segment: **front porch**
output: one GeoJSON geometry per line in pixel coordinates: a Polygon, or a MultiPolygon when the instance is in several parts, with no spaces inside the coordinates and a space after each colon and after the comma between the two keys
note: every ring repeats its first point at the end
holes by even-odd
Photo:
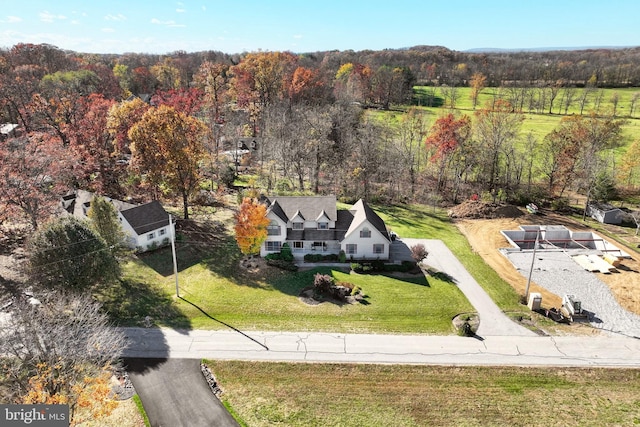
{"type": "Polygon", "coordinates": [[[341,248],[340,243],[336,241],[287,241],[287,242],[291,248],[294,258],[301,260],[308,254],[316,254],[327,255],[332,254],[339,255],[341,248]]]}

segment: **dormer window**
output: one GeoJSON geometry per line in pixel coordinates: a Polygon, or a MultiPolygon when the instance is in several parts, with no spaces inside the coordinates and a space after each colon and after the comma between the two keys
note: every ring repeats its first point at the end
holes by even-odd
{"type": "Polygon", "coordinates": [[[365,227],[360,232],[360,237],[363,238],[370,238],[371,236],[371,230],[365,227]]]}
{"type": "Polygon", "coordinates": [[[303,230],[304,228],[304,223],[302,222],[293,222],[292,227],[293,230],[303,230]]]}
{"type": "Polygon", "coordinates": [[[267,234],[270,236],[278,236],[281,234],[281,230],[280,226],[277,221],[271,221],[271,222],[267,227],[267,234]]]}
{"type": "Polygon", "coordinates": [[[326,222],[318,222],[317,229],[320,230],[327,230],[328,228],[328,223],[326,222]]]}

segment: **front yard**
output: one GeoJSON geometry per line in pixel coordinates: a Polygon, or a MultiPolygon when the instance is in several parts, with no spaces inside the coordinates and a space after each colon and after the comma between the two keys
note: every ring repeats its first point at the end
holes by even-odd
{"type": "MultiPolygon", "coordinates": [[[[456,285],[438,276],[393,277],[388,275],[361,275],[338,269],[324,268],[292,273],[270,267],[256,272],[245,271],[239,267],[240,254],[230,233],[218,224],[210,229],[204,224],[186,227],[177,245],[180,298],[176,298],[171,251],[167,248],[131,260],[124,265],[124,292],[121,286],[103,290],[101,298],[117,323],[123,325],[153,324],[179,328],[199,328],[220,329],[229,326],[250,330],[300,330],[352,333],[404,333],[453,334],[451,319],[457,314],[473,310],[456,285]],[[326,302],[319,305],[308,305],[299,299],[300,291],[313,283],[313,275],[318,272],[331,275],[338,281],[350,282],[360,287],[366,296],[363,303],[353,304],[326,302]]],[[[519,310],[518,297],[511,287],[499,278],[471,249],[466,240],[441,212],[432,213],[432,209],[419,205],[376,209],[394,231],[405,237],[422,237],[442,239],[504,310],[519,310]]]]}

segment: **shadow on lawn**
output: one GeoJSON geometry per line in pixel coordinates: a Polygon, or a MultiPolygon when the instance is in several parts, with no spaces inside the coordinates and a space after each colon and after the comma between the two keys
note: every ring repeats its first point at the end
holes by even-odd
{"type": "Polygon", "coordinates": [[[255,339],[235,327],[212,316],[197,305],[193,302],[189,301],[182,297],[178,297],[183,301],[193,306],[203,314],[210,319],[215,321],[221,324],[253,341],[267,350],[269,350],[269,348],[255,339]]]}
{"type": "Polygon", "coordinates": [[[109,286],[101,287],[95,294],[96,298],[100,301],[114,323],[118,326],[137,326],[148,327],[149,322],[163,324],[179,330],[191,329],[191,322],[177,307],[171,296],[166,294],[164,290],[151,285],[133,280],[123,279],[109,286]]]}

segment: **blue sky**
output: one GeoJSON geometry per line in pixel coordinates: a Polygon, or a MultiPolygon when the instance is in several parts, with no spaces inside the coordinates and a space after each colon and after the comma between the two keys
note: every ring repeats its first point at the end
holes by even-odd
{"type": "Polygon", "coordinates": [[[0,0],[0,47],[8,48],[18,43],[48,43],[63,49],[95,53],[165,53],[181,50],[189,52],[211,50],[233,53],[249,51],[290,51],[298,53],[326,50],[353,50],[399,48],[421,45],[440,45],[455,50],[490,47],[495,48],[578,47],[595,46],[640,46],[640,32],[637,21],[640,16],[640,0],[554,0],[511,0],[507,1],[475,0],[441,1],[425,0],[296,0],[185,0],[181,1],[161,0],[0,0]]]}

